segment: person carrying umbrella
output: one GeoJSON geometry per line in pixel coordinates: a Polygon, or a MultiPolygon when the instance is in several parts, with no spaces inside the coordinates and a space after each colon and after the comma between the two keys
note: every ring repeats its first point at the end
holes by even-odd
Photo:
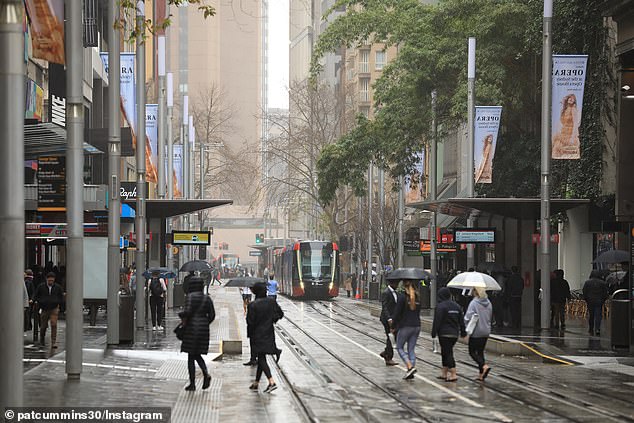
{"type": "Polygon", "coordinates": [[[488,375],[491,369],[485,362],[484,350],[489,336],[491,332],[492,306],[483,287],[475,287],[473,290],[473,298],[469,304],[464,319],[465,323],[468,324],[472,318],[477,320],[468,342],[469,353],[472,359],[477,363],[479,370],[479,375],[478,380],[484,381],[488,375]]]}
{"type": "Polygon", "coordinates": [[[417,371],[415,367],[416,361],[415,346],[420,333],[420,313],[421,307],[420,294],[418,288],[419,284],[419,280],[403,280],[405,294],[399,294],[394,312],[388,322],[393,330],[397,331],[396,343],[398,352],[401,358],[408,368],[404,379],[412,379],[417,371]],[[407,342],[407,353],[404,347],[407,342]]]}
{"type": "Polygon", "coordinates": [[[592,270],[589,279],[583,284],[583,296],[585,301],[586,301],[589,314],[589,334],[599,336],[601,326],[603,305],[608,297],[608,289],[607,285],[600,277],[601,272],[598,270],[592,270]]]}

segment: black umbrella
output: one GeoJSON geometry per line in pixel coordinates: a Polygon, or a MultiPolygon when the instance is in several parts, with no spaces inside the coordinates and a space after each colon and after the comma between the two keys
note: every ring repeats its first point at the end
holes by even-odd
{"type": "Polygon", "coordinates": [[[609,264],[626,262],[630,262],[630,256],[627,251],[619,250],[609,250],[599,255],[593,262],[596,263],[605,263],[609,264]]]}
{"type": "Polygon", "coordinates": [[[499,263],[495,262],[485,262],[477,265],[477,270],[480,272],[486,272],[490,274],[493,273],[500,273],[504,271],[505,269],[503,265],[499,263]]]}
{"type": "Polygon", "coordinates": [[[244,287],[246,286],[251,287],[257,283],[265,283],[265,280],[263,278],[249,277],[237,277],[229,280],[224,286],[227,287],[244,287]]]}
{"type": "Polygon", "coordinates": [[[427,279],[431,278],[431,274],[423,269],[417,268],[398,268],[387,274],[386,279],[389,280],[420,280],[427,279]]]}
{"type": "Polygon", "coordinates": [[[182,264],[184,265],[180,268],[180,272],[197,272],[209,271],[213,268],[207,261],[201,260],[193,260],[182,264]]]}
{"type": "Polygon", "coordinates": [[[155,272],[159,272],[159,277],[171,279],[176,277],[176,275],[175,270],[164,267],[151,267],[146,270],[143,274],[144,277],[148,279],[151,278],[153,273],[155,272]]]}

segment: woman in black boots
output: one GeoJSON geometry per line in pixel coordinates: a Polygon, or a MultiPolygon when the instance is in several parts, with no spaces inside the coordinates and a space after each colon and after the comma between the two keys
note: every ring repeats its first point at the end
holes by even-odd
{"type": "Polygon", "coordinates": [[[185,328],[181,348],[181,352],[188,352],[188,367],[190,383],[185,389],[189,391],[195,391],[195,366],[194,362],[197,362],[203,372],[204,378],[202,389],[207,389],[210,385],[211,379],[202,355],[206,355],[208,351],[210,331],[209,328],[210,323],[215,319],[215,312],[212,300],[209,296],[203,294],[204,282],[202,278],[196,277],[192,277],[189,281],[189,295],[187,295],[184,309],[179,315],[183,322],[185,328]]]}

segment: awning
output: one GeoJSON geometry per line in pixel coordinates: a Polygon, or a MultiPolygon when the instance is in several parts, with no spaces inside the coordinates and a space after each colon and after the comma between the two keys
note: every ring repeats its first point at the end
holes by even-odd
{"type": "MultiPolygon", "coordinates": [[[[233,204],[233,200],[225,199],[216,199],[204,200],[194,199],[190,200],[178,199],[171,200],[167,199],[150,199],[146,201],[146,215],[147,219],[172,217],[192,213],[224,205],[233,204]]],[[[136,208],[136,200],[123,201],[132,208],[136,208]]]]}
{"type": "MultiPolygon", "coordinates": [[[[65,154],[67,145],[66,134],[66,129],[50,122],[45,123],[31,124],[24,124],[24,144],[25,160],[37,159],[39,155],[61,155],[65,154]]],[[[103,152],[88,143],[84,142],[84,152],[87,154],[103,154],[103,152]]]]}
{"type": "MultiPolygon", "coordinates": [[[[536,220],[540,218],[541,214],[541,203],[539,198],[452,198],[448,199],[410,204],[407,206],[431,211],[435,211],[442,214],[466,218],[474,211],[489,214],[519,219],[536,220]]],[[[589,205],[591,200],[585,199],[550,199],[551,215],[566,211],[580,206],[589,205]]]]}

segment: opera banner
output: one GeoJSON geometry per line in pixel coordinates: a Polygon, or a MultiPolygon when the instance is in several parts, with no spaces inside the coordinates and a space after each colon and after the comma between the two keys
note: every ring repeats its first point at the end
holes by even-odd
{"type": "Polygon", "coordinates": [[[416,163],[410,175],[405,178],[405,203],[410,204],[420,202],[425,199],[424,160],[424,152],[416,153],[416,163]]]}
{"type": "Polygon", "coordinates": [[[146,172],[147,182],[158,182],[157,172],[158,160],[158,104],[146,104],[146,136],[150,151],[150,155],[148,156],[149,162],[146,160],[147,167],[146,172]]]}
{"type": "Polygon", "coordinates": [[[64,33],[64,0],[26,0],[26,5],[31,29],[30,32],[32,43],[32,53],[34,58],[36,58],[59,64],[65,64],[64,33]]]}
{"type": "MultiPolygon", "coordinates": [[[[120,53],[120,64],[121,68],[120,77],[120,106],[124,121],[121,125],[130,127],[133,135],[133,142],[136,146],[136,136],[135,134],[136,120],[135,81],[134,74],[135,53],[120,53]]],[[[107,75],[109,75],[109,63],[108,52],[100,54],[107,75]]]]}
{"type": "Polygon", "coordinates": [[[581,121],[587,59],[587,55],[553,55],[552,89],[552,159],[580,159],[580,154],[579,126],[581,121]]]}
{"type": "Polygon", "coordinates": [[[474,155],[475,183],[492,183],[492,164],[495,152],[502,110],[502,106],[477,106],[475,112],[474,145],[474,155]]]}
{"type": "Polygon", "coordinates": [[[174,198],[182,198],[183,188],[183,153],[182,144],[173,144],[173,163],[172,178],[174,198]]]}

